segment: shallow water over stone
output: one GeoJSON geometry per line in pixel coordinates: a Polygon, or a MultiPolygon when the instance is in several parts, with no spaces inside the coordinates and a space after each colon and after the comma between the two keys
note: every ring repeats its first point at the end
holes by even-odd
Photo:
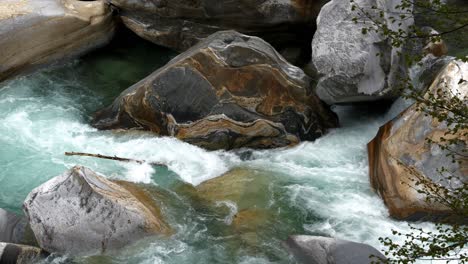
{"type": "MultiPolygon", "coordinates": [[[[243,150],[228,152],[220,151],[210,152],[171,138],[159,138],[147,133],[98,131],[88,125],[92,113],[108,104],[123,90],[169,60],[174,54],[168,51],[133,39],[110,47],[63,66],[53,67],[0,84],[0,207],[20,213],[23,200],[32,189],[76,164],[84,165],[111,178],[141,183],[154,192],[154,198],[163,204],[161,210],[176,233],[169,238],[148,238],[117,252],[109,252],[104,256],[92,256],[75,259],[76,263],[289,263],[294,262],[280,243],[291,234],[305,234],[326,235],[368,243],[379,248],[378,237],[391,235],[391,228],[407,230],[406,223],[391,220],[380,198],[371,191],[369,183],[366,144],[376,133],[380,125],[403,107],[396,106],[387,113],[379,113],[364,107],[336,107],[342,127],[315,141],[303,143],[293,148],[259,151],[243,150]],[[240,192],[239,201],[214,188],[203,189],[203,182],[221,175],[234,168],[252,181],[252,185],[233,184],[240,192]],[[64,151],[77,151],[168,163],[168,168],[152,167],[146,164],[128,164],[83,157],[65,157],[64,151]],[[199,190],[187,184],[199,185],[199,190]]],[[[47,263],[66,263],[72,257],[64,256],[52,256],[47,259],[47,263]]],[[[417,225],[431,228],[431,224],[421,223],[417,225]]]]}

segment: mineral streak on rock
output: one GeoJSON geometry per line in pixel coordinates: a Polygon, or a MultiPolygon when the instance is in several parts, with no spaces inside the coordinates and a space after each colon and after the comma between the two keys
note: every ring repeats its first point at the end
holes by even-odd
{"type": "MultiPolygon", "coordinates": [[[[444,135],[447,131],[447,124],[418,111],[417,105],[413,105],[393,120],[382,126],[374,139],[368,144],[369,170],[371,185],[382,197],[389,210],[391,216],[400,219],[418,219],[422,217],[436,217],[450,215],[451,211],[444,205],[426,201],[426,195],[416,192],[424,186],[417,186],[413,183],[420,177],[424,177],[449,189],[459,187],[462,181],[468,181],[468,159],[463,156],[457,158],[457,162],[453,163],[448,151],[440,148],[438,144],[446,144],[441,141],[441,137],[450,138],[457,137],[460,141],[450,148],[456,151],[466,149],[468,142],[466,136],[467,130],[459,130],[456,135],[444,135]],[[437,169],[447,168],[448,173],[439,173],[437,169]],[[428,138],[437,143],[427,143],[428,138]],[[450,175],[459,179],[449,179],[450,175]]],[[[467,101],[468,89],[468,63],[457,61],[451,61],[439,74],[429,88],[429,93],[436,94],[439,89],[448,95],[457,96],[460,100],[467,101]]]]}
{"type": "Polygon", "coordinates": [[[258,38],[240,34],[234,31],[225,31],[216,33],[171,61],[165,66],[123,92],[111,106],[100,111],[95,116],[93,125],[100,129],[138,129],[149,130],[163,136],[173,136],[194,144],[210,149],[230,149],[243,147],[268,148],[292,145],[302,140],[313,140],[326,133],[327,129],[337,126],[337,116],[313,94],[310,79],[298,68],[286,62],[269,44],[258,38]]]}

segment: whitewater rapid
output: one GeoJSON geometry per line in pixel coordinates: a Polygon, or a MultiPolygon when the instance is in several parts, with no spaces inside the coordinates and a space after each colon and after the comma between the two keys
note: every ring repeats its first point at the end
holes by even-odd
{"type": "MultiPolygon", "coordinates": [[[[284,205],[290,210],[296,212],[294,221],[284,225],[291,225],[291,229],[309,234],[324,235],[368,243],[380,249],[379,236],[391,236],[391,229],[410,230],[405,222],[390,219],[386,208],[381,199],[372,191],[369,183],[366,145],[375,135],[379,127],[407,106],[405,102],[397,102],[389,112],[375,113],[368,108],[344,106],[334,108],[340,119],[341,126],[314,142],[306,142],[292,148],[257,151],[247,150],[210,152],[172,138],[158,137],[148,133],[138,132],[127,133],[96,130],[88,125],[93,112],[104,106],[126,86],[104,93],[98,88],[89,84],[97,78],[93,75],[85,78],[79,62],[74,62],[58,68],[50,68],[0,84],[0,194],[0,207],[20,213],[23,200],[32,189],[76,164],[84,165],[111,178],[156,185],[171,193],[177,208],[169,218],[173,220],[177,233],[167,241],[144,241],[121,252],[111,258],[114,263],[180,263],[225,262],[230,239],[209,234],[210,225],[206,220],[207,216],[199,215],[180,199],[175,191],[168,187],[175,180],[195,185],[221,175],[233,168],[247,168],[269,172],[285,180],[280,183],[273,182],[275,198],[270,202],[284,205]],[[67,151],[95,153],[168,164],[168,168],[154,167],[147,164],[123,163],[86,157],[68,157],[63,154],[67,151]]],[[[272,237],[273,243],[262,245],[262,252],[255,254],[242,250],[236,251],[234,258],[236,263],[286,263],[290,260],[280,247],[280,238],[272,237]]],[[[419,226],[432,229],[432,224],[419,222],[419,226]]],[[[236,209],[234,205],[226,203],[233,213],[236,209]]],[[[230,214],[221,220],[229,224],[230,214]]],[[[50,260],[60,264],[61,257],[50,260]]],[[[90,259],[86,258],[81,262],[89,264],[90,259]]]]}

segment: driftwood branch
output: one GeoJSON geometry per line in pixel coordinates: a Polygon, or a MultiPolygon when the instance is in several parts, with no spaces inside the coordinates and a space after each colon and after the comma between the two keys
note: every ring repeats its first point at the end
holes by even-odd
{"type": "Polygon", "coordinates": [[[125,158],[123,158],[115,156],[109,156],[98,154],[87,153],[77,152],[65,152],[66,157],[67,156],[85,156],[112,160],[124,162],[134,162],[140,164],[146,163],[150,165],[157,166],[163,166],[167,167],[167,165],[162,163],[154,162],[147,162],[144,160],[140,160],[125,158]]]}

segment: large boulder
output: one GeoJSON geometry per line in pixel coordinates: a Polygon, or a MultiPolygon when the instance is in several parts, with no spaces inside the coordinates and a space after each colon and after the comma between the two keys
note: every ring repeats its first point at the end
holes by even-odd
{"type": "Polygon", "coordinates": [[[309,46],[316,16],[325,0],[288,0],[284,1],[268,0],[246,0],[242,1],[222,0],[199,0],[195,1],[175,0],[144,1],[140,0],[110,0],[111,3],[120,9],[119,13],[126,26],[142,37],[154,43],[180,51],[184,51],[191,47],[204,38],[218,31],[233,29],[246,34],[260,36],[278,47],[309,46]]]}
{"type": "MultiPolygon", "coordinates": [[[[467,156],[457,157],[458,162],[453,163],[449,151],[441,148],[439,144],[447,144],[441,141],[441,137],[452,138],[453,136],[445,134],[447,130],[447,124],[436,119],[418,110],[418,106],[414,104],[397,117],[380,128],[376,137],[368,144],[369,166],[370,179],[372,186],[382,197],[389,210],[391,216],[401,219],[416,219],[427,216],[436,217],[450,214],[450,209],[441,204],[427,201],[425,194],[417,192],[425,185],[415,185],[421,178],[450,189],[456,188],[468,180],[468,174],[466,170],[468,162],[467,156]],[[449,173],[438,173],[443,166],[449,173]],[[455,176],[459,179],[451,179],[450,176],[455,176]]],[[[447,96],[458,96],[460,100],[467,102],[468,90],[468,63],[457,61],[451,61],[439,74],[429,88],[428,94],[437,95],[440,90],[447,96]]],[[[468,143],[466,135],[468,131],[460,130],[455,136],[459,139],[458,144],[449,147],[455,151],[466,149],[468,143]]]]}
{"type": "Polygon", "coordinates": [[[72,57],[106,44],[112,36],[114,31],[114,24],[111,10],[105,0],[87,1],[65,0],[1,0],[0,5],[0,82],[12,75],[35,67],[39,65],[46,64],[72,57]]]}
{"type": "Polygon", "coordinates": [[[29,246],[17,244],[0,242],[0,263],[5,264],[24,264],[37,263],[48,255],[48,253],[36,247],[29,246]]]}
{"type": "Polygon", "coordinates": [[[379,259],[385,259],[385,257],[376,249],[366,244],[326,237],[301,235],[293,235],[295,236],[290,236],[284,244],[296,258],[299,262],[306,264],[361,264],[380,263],[379,259]]]}
{"type": "Polygon", "coordinates": [[[52,179],[35,189],[29,194],[24,203],[24,210],[29,219],[31,227],[38,241],[40,247],[50,252],[77,254],[102,253],[119,248],[144,237],[159,234],[167,235],[171,233],[171,228],[162,220],[161,213],[148,194],[129,184],[118,183],[110,181],[85,167],[76,166],[63,174],[52,179]]]}
{"type": "Polygon", "coordinates": [[[295,144],[302,140],[313,140],[321,136],[330,128],[338,126],[336,115],[313,94],[311,80],[298,68],[288,63],[267,43],[259,38],[245,35],[232,31],[224,31],[215,33],[197,45],[172,60],[166,65],[122,93],[111,106],[97,112],[92,125],[100,129],[139,129],[148,130],[163,136],[173,136],[190,143],[209,149],[230,149],[243,147],[260,148],[282,147],[295,144]]]}
{"type": "Polygon", "coordinates": [[[323,6],[317,19],[317,29],[312,40],[312,62],[319,78],[316,90],[319,97],[329,104],[362,102],[383,99],[391,99],[395,97],[399,79],[406,77],[406,68],[403,56],[399,54],[401,48],[392,47],[390,40],[380,34],[373,32],[362,34],[362,28],[369,26],[372,22],[363,15],[359,15],[357,10],[353,11],[351,6],[354,4],[369,12],[370,16],[374,16],[391,29],[399,28],[404,29],[413,23],[413,19],[405,19],[402,25],[398,27],[398,22],[392,23],[388,17],[400,1],[396,0],[355,0],[353,4],[348,0],[332,0],[323,6]],[[384,17],[380,18],[378,12],[384,10],[384,17]],[[352,20],[358,17],[359,24],[352,20]],[[371,9],[372,5],[377,9],[371,9]]]}
{"type": "Polygon", "coordinates": [[[23,244],[36,246],[37,243],[31,230],[28,221],[26,217],[18,215],[0,208],[0,242],[4,242],[18,244],[23,244]]]}

